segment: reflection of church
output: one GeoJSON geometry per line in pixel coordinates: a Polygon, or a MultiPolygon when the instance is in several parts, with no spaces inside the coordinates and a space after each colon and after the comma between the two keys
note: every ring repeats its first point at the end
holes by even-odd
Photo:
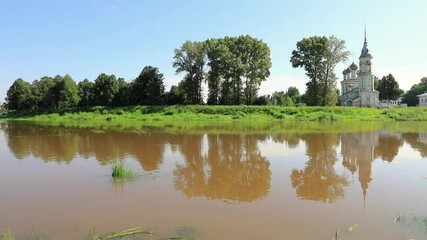
{"type": "Polygon", "coordinates": [[[374,89],[374,77],[372,74],[372,61],[371,63],[372,56],[367,48],[366,31],[365,32],[365,39],[364,43],[359,60],[359,67],[353,62],[348,68],[343,71],[343,79],[341,82],[341,104],[344,106],[373,107],[380,107],[379,92],[374,89]]]}
{"type": "Polygon", "coordinates": [[[366,197],[369,183],[372,181],[372,171],[371,167],[373,162],[375,158],[374,153],[375,146],[378,145],[379,136],[379,132],[362,132],[358,133],[350,133],[342,134],[341,139],[341,150],[343,157],[343,166],[350,170],[353,175],[358,169],[359,180],[363,192],[364,202],[366,202],[366,197]]]}

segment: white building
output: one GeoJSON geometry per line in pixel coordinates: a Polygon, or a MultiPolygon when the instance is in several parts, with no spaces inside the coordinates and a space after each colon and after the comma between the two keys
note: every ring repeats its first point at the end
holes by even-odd
{"type": "Polygon", "coordinates": [[[419,99],[419,106],[422,107],[427,107],[427,93],[425,93],[417,96],[419,99]]]}
{"type": "Polygon", "coordinates": [[[366,34],[366,30],[365,33],[364,43],[359,60],[359,67],[353,62],[348,68],[343,71],[343,79],[341,82],[341,102],[342,106],[374,107],[380,107],[379,95],[378,91],[374,89],[374,77],[372,74],[372,61],[371,63],[372,56],[369,52],[367,45],[366,34]]]}

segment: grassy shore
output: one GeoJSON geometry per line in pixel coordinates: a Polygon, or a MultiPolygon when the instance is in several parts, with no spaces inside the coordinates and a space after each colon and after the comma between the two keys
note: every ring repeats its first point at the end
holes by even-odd
{"type": "Polygon", "coordinates": [[[0,119],[19,120],[46,121],[53,122],[51,121],[108,122],[122,122],[161,121],[167,122],[184,121],[230,121],[237,120],[260,121],[282,120],[287,121],[388,121],[427,121],[427,108],[420,108],[416,107],[408,108],[395,108],[387,109],[344,107],[291,107],[269,106],[136,106],[132,107],[119,107],[115,108],[103,107],[77,108],[68,109],[48,110],[22,111],[7,112],[0,114],[0,119]]]}

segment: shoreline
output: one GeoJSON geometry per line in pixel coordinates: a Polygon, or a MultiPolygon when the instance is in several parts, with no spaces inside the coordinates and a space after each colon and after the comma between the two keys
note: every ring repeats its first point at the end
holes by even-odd
{"type": "Polygon", "coordinates": [[[0,120],[24,120],[50,122],[112,122],[200,122],[255,121],[271,121],[308,122],[312,121],[327,122],[354,121],[427,121],[427,108],[414,107],[381,109],[371,108],[343,107],[294,107],[272,106],[230,106],[177,105],[173,106],[143,106],[121,107],[84,107],[65,109],[57,109],[4,112],[0,114],[0,120]]]}

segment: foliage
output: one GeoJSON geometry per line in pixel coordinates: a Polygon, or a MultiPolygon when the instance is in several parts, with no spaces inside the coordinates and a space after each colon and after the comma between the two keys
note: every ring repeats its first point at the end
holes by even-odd
{"type": "Polygon", "coordinates": [[[85,107],[92,106],[93,106],[93,102],[95,97],[94,94],[94,83],[89,81],[88,79],[84,79],[84,80],[78,83],[78,91],[80,99],[79,106],[85,107]]]}
{"type": "Polygon", "coordinates": [[[68,74],[63,77],[59,76],[59,75],[54,78],[55,82],[55,85],[53,89],[55,92],[56,97],[57,95],[57,102],[55,102],[56,107],[59,108],[68,108],[72,107],[77,106],[80,100],[80,98],[78,94],[78,87],[77,85],[71,77],[68,74]]]}
{"type": "Polygon", "coordinates": [[[174,50],[175,55],[174,58],[173,67],[176,68],[176,73],[186,72],[186,75],[184,79],[185,83],[185,87],[184,91],[188,94],[189,98],[191,104],[199,104],[203,103],[202,88],[202,83],[205,79],[206,74],[204,69],[207,61],[205,44],[202,42],[196,42],[186,41],[180,48],[174,50]]]}
{"type": "Polygon", "coordinates": [[[112,106],[113,100],[119,89],[119,86],[116,78],[115,75],[108,75],[104,73],[102,73],[95,79],[94,86],[94,102],[96,105],[107,106],[112,106]]]}
{"type": "Polygon", "coordinates": [[[118,78],[117,81],[118,86],[118,90],[114,97],[113,101],[113,105],[116,106],[128,106],[133,104],[132,85],[132,83],[128,83],[122,78],[118,78]]]}
{"type": "Polygon", "coordinates": [[[164,91],[165,87],[163,81],[164,79],[163,74],[160,73],[158,68],[150,66],[146,66],[141,72],[138,77],[134,80],[133,85],[133,95],[135,99],[135,104],[150,105],[162,105],[163,103],[164,91]]]}
{"type": "Polygon", "coordinates": [[[173,105],[184,104],[184,96],[183,92],[178,86],[174,85],[172,85],[170,89],[170,91],[165,94],[165,100],[167,105],[173,105]]]}
{"type": "Polygon", "coordinates": [[[32,97],[34,105],[38,108],[53,108],[54,106],[54,100],[52,96],[53,92],[52,91],[55,85],[55,80],[51,77],[45,76],[38,80],[33,81],[32,86],[32,97]]]}
{"type": "Polygon", "coordinates": [[[345,47],[345,42],[333,36],[328,37],[312,36],[314,37],[304,38],[301,41],[297,42],[297,49],[292,51],[292,54],[290,62],[294,68],[301,67],[305,69],[306,73],[310,80],[306,83],[307,87],[305,103],[312,106],[334,106],[336,103],[335,91],[336,85],[336,77],[333,71],[337,64],[347,59],[349,54],[345,47]]]}
{"type": "Polygon", "coordinates": [[[408,91],[404,94],[402,102],[408,104],[408,106],[414,106],[418,105],[419,101],[417,96],[426,92],[427,92],[427,77],[423,77],[420,81],[419,83],[413,85],[409,91],[408,91]]]}
{"type": "Polygon", "coordinates": [[[396,100],[403,95],[404,91],[399,88],[399,85],[392,74],[382,77],[379,81],[378,79],[378,84],[376,90],[380,91],[379,92],[379,96],[380,100],[396,100]]]}
{"type": "Polygon", "coordinates": [[[16,80],[15,80],[11,87],[8,89],[7,93],[6,102],[6,106],[8,110],[19,110],[30,109],[32,106],[32,94],[31,85],[27,82],[20,78],[16,80]]]}
{"type": "Polygon", "coordinates": [[[210,69],[208,77],[208,104],[214,104],[237,105],[244,104],[251,105],[257,97],[258,90],[260,85],[270,74],[271,61],[270,56],[270,50],[266,44],[260,40],[247,36],[228,37],[217,39],[210,39],[206,41],[208,61],[210,69]]]}

